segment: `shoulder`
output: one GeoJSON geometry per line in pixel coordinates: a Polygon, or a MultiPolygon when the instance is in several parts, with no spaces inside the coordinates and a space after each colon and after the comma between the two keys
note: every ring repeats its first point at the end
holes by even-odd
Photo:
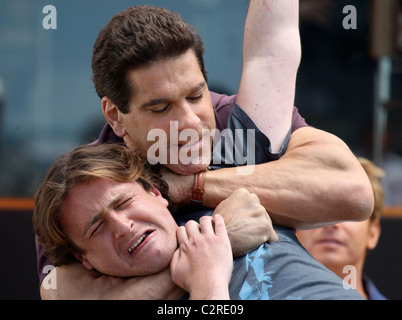
{"type": "Polygon", "coordinates": [[[368,299],[371,300],[388,300],[377,288],[371,280],[370,278],[369,278],[365,275],[363,275],[363,282],[364,288],[368,296],[368,299]]]}
{"type": "MultiPolygon", "coordinates": [[[[216,125],[217,129],[221,130],[227,128],[227,121],[230,114],[235,104],[237,95],[230,95],[221,94],[214,92],[210,91],[211,101],[212,101],[212,105],[214,109],[216,121],[216,125]]],[[[308,126],[304,118],[301,116],[297,107],[293,107],[292,122],[292,132],[302,127],[308,126]]]]}
{"type": "Polygon", "coordinates": [[[219,94],[211,91],[210,93],[212,104],[214,109],[216,124],[217,129],[224,130],[227,126],[227,121],[230,114],[235,103],[236,99],[236,95],[229,96],[224,94],[219,94]]]}
{"type": "Polygon", "coordinates": [[[123,139],[117,136],[114,132],[110,125],[106,122],[101,131],[99,135],[98,139],[89,144],[91,145],[96,144],[94,145],[105,143],[122,143],[123,141],[123,139]]]}
{"type": "Polygon", "coordinates": [[[292,122],[292,132],[302,127],[307,127],[308,125],[305,120],[300,114],[297,107],[295,106],[293,107],[292,122]]]}

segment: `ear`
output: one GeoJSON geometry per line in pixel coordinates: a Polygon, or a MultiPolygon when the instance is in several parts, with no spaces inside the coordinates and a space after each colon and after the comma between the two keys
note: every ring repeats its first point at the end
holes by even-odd
{"type": "Polygon", "coordinates": [[[95,269],[94,268],[90,262],[86,259],[83,256],[83,255],[76,252],[73,252],[74,257],[83,264],[83,266],[89,270],[95,269]]]}
{"type": "Polygon", "coordinates": [[[378,219],[374,219],[374,220],[370,222],[369,229],[369,237],[367,243],[367,249],[370,250],[374,249],[375,248],[377,244],[381,233],[381,229],[380,222],[378,219]]]}
{"type": "Polygon", "coordinates": [[[156,196],[167,208],[169,204],[167,200],[168,199],[165,199],[157,188],[154,187],[153,186],[149,192],[155,196],[156,196]]]}
{"type": "Polygon", "coordinates": [[[122,123],[121,118],[122,117],[119,117],[120,112],[117,106],[106,96],[102,98],[102,107],[103,113],[107,121],[117,136],[121,137],[122,139],[126,134],[126,132],[122,123]]]}

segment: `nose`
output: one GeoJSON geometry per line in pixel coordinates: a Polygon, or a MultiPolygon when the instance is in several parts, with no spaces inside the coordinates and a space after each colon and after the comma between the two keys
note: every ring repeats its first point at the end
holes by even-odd
{"type": "Polygon", "coordinates": [[[196,129],[198,128],[200,123],[200,119],[198,115],[194,109],[192,105],[185,101],[180,104],[179,108],[177,108],[177,113],[176,118],[178,122],[178,130],[179,132],[185,129],[196,129]]]}
{"type": "Polygon", "coordinates": [[[118,239],[130,234],[130,233],[134,226],[134,221],[130,219],[124,215],[120,214],[112,214],[109,218],[109,224],[112,232],[115,238],[118,239]]]}
{"type": "Polygon", "coordinates": [[[339,225],[338,224],[334,224],[334,225],[327,226],[323,228],[324,232],[325,232],[329,234],[334,232],[338,230],[339,229],[339,225]]]}

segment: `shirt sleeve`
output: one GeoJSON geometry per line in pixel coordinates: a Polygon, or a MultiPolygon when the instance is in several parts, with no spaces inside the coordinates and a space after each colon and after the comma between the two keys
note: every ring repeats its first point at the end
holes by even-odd
{"type": "MultiPolygon", "coordinates": [[[[236,95],[231,95],[231,96],[219,94],[214,92],[210,92],[212,103],[214,109],[216,121],[216,127],[221,131],[227,128],[229,116],[235,104],[236,99],[236,95]]],[[[299,113],[298,107],[294,106],[292,116],[292,124],[291,133],[302,127],[306,127],[309,126],[304,119],[299,113]]]]}
{"type": "Polygon", "coordinates": [[[264,163],[271,161],[278,160],[285,152],[291,135],[290,128],[278,153],[272,153],[270,139],[260,131],[248,115],[236,104],[235,105],[228,119],[227,129],[219,132],[219,136],[215,136],[213,145],[212,162],[209,169],[216,169],[222,166],[235,166],[252,165],[264,163]]]}
{"type": "Polygon", "coordinates": [[[36,244],[37,262],[37,268],[39,279],[39,284],[41,284],[44,278],[50,270],[54,267],[52,262],[46,255],[45,251],[38,241],[38,237],[36,234],[35,239],[36,244]]]}

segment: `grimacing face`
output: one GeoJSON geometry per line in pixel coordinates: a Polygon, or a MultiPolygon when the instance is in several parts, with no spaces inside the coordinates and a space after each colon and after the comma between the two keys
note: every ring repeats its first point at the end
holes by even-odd
{"type": "Polygon", "coordinates": [[[169,203],[162,196],[156,188],[147,191],[137,182],[117,182],[109,179],[97,178],[90,182],[78,184],[71,189],[62,208],[60,219],[61,225],[64,231],[73,242],[84,251],[83,255],[76,254],[76,258],[88,269],[94,269],[105,274],[122,277],[149,275],[161,271],[168,266],[173,254],[177,247],[176,233],[177,225],[167,207],[169,203]]]}
{"type": "Polygon", "coordinates": [[[190,49],[182,55],[157,61],[149,65],[132,70],[128,77],[134,90],[129,107],[130,113],[122,114],[108,97],[102,98],[102,106],[105,117],[117,135],[123,138],[128,147],[139,149],[150,161],[153,156],[160,157],[160,152],[165,152],[168,161],[162,164],[171,170],[179,174],[188,175],[203,170],[209,166],[211,155],[212,130],[215,129],[215,119],[210,94],[206,82],[200,69],[194,52],[190,49]],[[157,141],[165,146],[154,152],[157,141]],[[160,137],[162,132],[167,141],[162,142],[160,137]],[[156,134],[160,138],[155,138],[152,134],[156,134]]]}

